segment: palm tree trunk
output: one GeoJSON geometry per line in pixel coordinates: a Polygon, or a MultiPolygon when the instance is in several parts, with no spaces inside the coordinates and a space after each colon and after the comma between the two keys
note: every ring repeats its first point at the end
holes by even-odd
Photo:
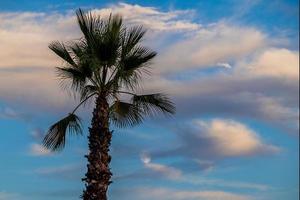
{"type": "Polygon", "coordinates": [[[83,200],[107,200],[107,193],[108,187],[111,182],[110,179],[112,175],[110,171],[109,165],[111,158],[109,154],[109,148],[111,141],[112,134],[109,129],[109,106],[106,99],[101,95],[99,95],[96,100],[96,106],[93,112],[93,116],[92,121],[91,128],[89,128],[89,137],[88,135],[89,143],[89,155],[86,156],[88,160],[86,178],[82,179],[86,182],[86,189],[83,193],[83,200]]]}

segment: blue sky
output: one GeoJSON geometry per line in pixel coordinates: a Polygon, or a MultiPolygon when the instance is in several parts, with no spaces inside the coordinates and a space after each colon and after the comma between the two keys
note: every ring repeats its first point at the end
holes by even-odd
{"type": "MultiPolygon", "coordinates": [[[[0,200],[38,200],[43,199],[59,200],[78,199],[84,186],[80,179],[84,176],[86,161],[83,156],[87,151],[86,134],[82,137],[70,137],[63,152],[53,154],[41,146],[41,140],[49,125],[70,111],[77,102],[60,89],[53,69],[62,63],[46,48],[50,41],[57,40],[67,41],[81,37],[74,16],[74,10],[80,7],[91,10],[105,17],[109,12],[122,14],[127,24],[142,24],[149,29],[144,44],[157,51],[158,55],[152,66],[152,77],[145,77],[144,86],[145,92],[162,91],[170,94],[177,107],[177,114],[171,118],[160,117],[147,119],[144,124],[133,128],[120,130],[113,127],[114,131],[111,153],[113,158],[111,166],[114,177],[109,192],[110,199],[137,200],[217,200],[280,200],[284,199],[295,200],[299,199],[299,102],[299,1],[264,0],[164,1],[63,1],[53,0],[37,1],[0,1],[0,127],[1,131],[0,148],[0,200]]],[[[91,105],[79,110],[86,132],[90,122],[91,105]]]]}

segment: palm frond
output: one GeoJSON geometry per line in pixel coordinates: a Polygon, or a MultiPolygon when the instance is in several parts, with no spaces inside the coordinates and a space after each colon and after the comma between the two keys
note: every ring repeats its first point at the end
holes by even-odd
{"type": "Polygon", "coordinates": [[[138,47],[134,49],[133,49],[130,54],[129,54],[125,57],[120,59],[118,66],[118,70],[112,82],[116,82],[113,84],[124,86],[129,89],[131,90],[135,90],[139,85],[139,83],[143,73],[149,74],[150,73],[147,67],[150,63],[151,60],[156,56],[156,52],[150,50],[150,49],[143,47],[138,47]]]}
{"type": "Polygon", "coordinates": [[[138,47],[134,49],[133,49],[130,54],[120,60],[120,64],[123,70],[128,71],[132,71],[147,66],[151,60],[155,57],[157,53],[147,48],[143,47],[138,47]]]}
{"type": "Polygon", "coordinates": [[[57,74],[61,79],[63,84],[66,82],[64,81],[69,81],[70,83],[71,89],[73,89],[76,91],[80,91],[82,87],[86,84],[86,75],[79,70],[75,68],[69,67],[57,67],[57,74]]]}
{"type": "Polygon", "coordinates": [[[57,151],[62,149],[65,145],[65,143],[67,131],[71,134],[82,134],[81,123],[79,117],[72,113],[66,117],[57,122],[51,126],[47,134],[44,138],[43,141],[43,145],[47,148],[52,150],[53,151],[57,151]]]}
{"type": "Polygon", "coordinates": [[[120,101],[115,101],[113,105],[111,105],[110,110],[110,119],[114,125],[121,128],[124,127],[133,126],[138,124],[142,122],[143,121],[143,117],[140,109],[134,105],[132,104],[120,101]]]}
{"type": "Polygon", "coordinates": [[[148,115],[154,115],[158,113],[159,112],[161,112],[165,114],[174,114],[175,112],[175,107],[171,100],[165,95],[160,93],[155,93],[157,94],[138,95],[134,95],[132,98],[132,103],[141,109],[142,109],[143,113],[147,114],[148,115]]]}
{"type": "Polygon", "coordinates": [[[80,98],[81,101],[85,99],[90,95],[94,93],[97,93],[98,91],[98,87],[93,85],[87,85],[85,86],[81,89],[80,98]]]}
{"type": "Polygon", "coordinates": [[[96,30],[102,30],[103,25],[103,21],[97,16],[93,16],[91,12],[87,13],[82,10],[83,9],[79,9],[76,11],[77,21],[79,26],[81,30],[84,35],[86,40],[88,43],[92,42],[95,31],[96,30]]]}
{"type": "Polygon", "coordinates": [[[67,48],[64,44],[57,41],[52,41],[54,42],[50,43],[49,48],[61,58],[66,62],[72,66],[76,66],[76,64],[72,57],[71,57],[70,53],[67,48]]]}
{"type": "Polygon", "coordinates": [[[93,15],[90,13],[86,13],[80,9],[76,12],[77,16],[77,20],[81,30],[85,37],[86,43],[91,49],[91,51],[101,64],[110,66],[114,64],[119,54],[118,50],[120,45],[120,37],[122,30],[122,18],[118,15],[110,15],[108,19],[103,19],[98,16],[93,15]]]}
{"type": "Polygon", "coordinates": [[[122,42],[122,57],[124,57],[139,43],[145,34],[146,33],[146,29],[143,28],[143,26],[134,26],[128,29],[125,29],[123,34],[121,38],[122,42]]]}

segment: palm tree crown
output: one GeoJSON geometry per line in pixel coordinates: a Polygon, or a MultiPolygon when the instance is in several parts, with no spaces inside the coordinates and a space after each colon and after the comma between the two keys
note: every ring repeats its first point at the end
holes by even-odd
{"type": "Polygon", "coordinates": [[[80,101],[78,106],[67,116],[51,126],[46,136],[43,141],[44,146],[53,150],[60,150],[64,147],[67,132],[81,135],[82,131],[79,117],[75,113],[78,107],[84,104],[88,99],[101,96],[106,99],[109,104],[109,121],[118,127],[122,127],[133,126],[142,122],[145,116],[153,115],[161,112],[165,114],[171,114],[175,112],[175,108],[173,104],[166,95],[161,93],[141,95],[136,93],[140,83],[143,73],[149,73],[149,64],[156,55],[154,51],[139,44],[146,32],[142,26],[137,26],[125,27],[120,16],[111,14],[108,18],[101,18],[90,13],[86,13],[79,9],[76,13],[79,26],[83,34],[83,38],[67,43],[63,43],[56,41],[52,42],[49,47],[54,53],[64,60],[64,66],[57,68],[57,72],[65,86],[70,86],[71,91],[75,92],[80,101]],[[128,101],[124,101],[119,98],[123,94],[131,96],[128,101]]]}

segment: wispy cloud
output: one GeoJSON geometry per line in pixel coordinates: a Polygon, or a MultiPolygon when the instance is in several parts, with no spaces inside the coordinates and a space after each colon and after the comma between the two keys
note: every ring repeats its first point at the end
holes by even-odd
{"type": "MultiPolygon", "coordinates": [[[[115,179],[129,179],[132,181],[137,181],[141,179],[146,180],[167,180],[173,184],[178,183],[189,185],[195,187],[200,187],[213,188],[215,187],[235,189],[245,189],[255,191],[266,191],[272,189],[272,187],[268,185],[264,184],[249,182],[236,181],[232,180],[227,180],[212,178],[206,176],[209,171],[216,169],[211,169],[216,165],[213,161],[207,160],[195,160],[199,165],[198,169],[194,171],[190,171],[179,168],[175,165],[171,164],[168,165],[160,163],[154,163],[148,153],[143,152],[140,156],[144,168],[140,170],[134,171],[133,173],[121,176],[115,179]],[[202,170],[201,165],[206,165],[202,170]]],[[[184,161],[183,163],[186,165],[190,165],[192,162],[184,161]]],[[[172,158],[170,155],[168,158],[172,158]]],[[[218,171],[218,169],[215,170],[218,171]]]]}
{"type": "Polygon", "coordinates": [[[29,154],[33,156],[48,156],[53,154],[52,152],[41,145],[36,143],[32,144],[31,144],[29,151],[29,154]]]}
{"type": "Polygon", "coordinates": [[[217,62],[217,66],[227,68],[229,69],[233,67],[228,63],[223,63],[219,62],[218,64],[217,62]]]}
{"type": "Polygon", "coordinates": [[[160,164],[154,163],[152,163],[151,158],[150,156],[144,153],[142,154],[141,155],[141,160],[146,168],[149,169],[154,172],[171,179],[177,179],[181,177],[182,173],[181,171],[175,168],[168,166],[160,164]]]}

